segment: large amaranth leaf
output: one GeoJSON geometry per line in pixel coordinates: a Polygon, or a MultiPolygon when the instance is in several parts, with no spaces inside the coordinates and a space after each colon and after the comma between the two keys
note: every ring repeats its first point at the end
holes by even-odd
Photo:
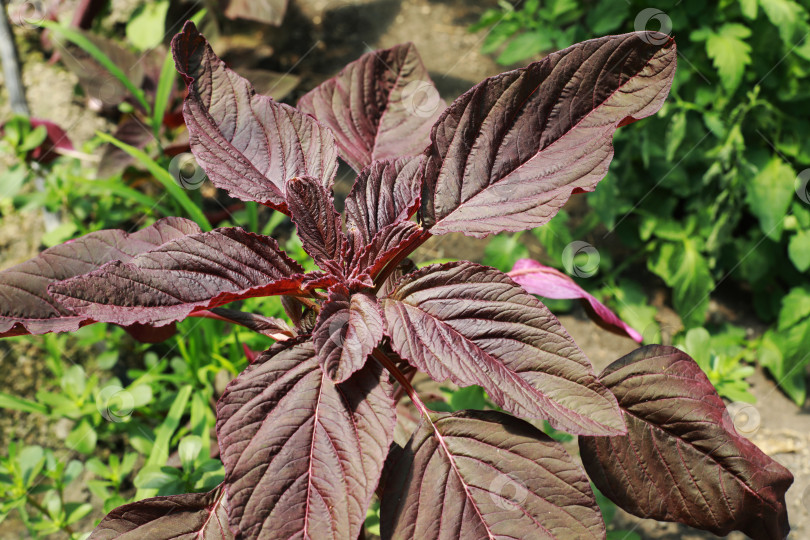
{"type": "Polygon", "coordinates": [[[194,222],[180,218],[165,218],[146,228],[131,234],[118,230],[107,230],[95,232],[46,250],[36,257],[0,272],[0,337],[16,335],[76,331],[82,323],[89,322],[89,318],[76,313],[53,298],[46,290],[51,283],[88,273],[113,260],[129,261],[138,254],[153,250],[165,243],[190,234],[199,233],[200,229],[194,222]]]}
{"type": "Polygon", "coordinates": [[[526,422],[495,411],[462,411],[452,414],[431,414],[431,421],[423,421],[404,448],[393,452],[386,465],[386,477],[381,510],[381,533],[383,539],[396,538],[438,539],[495,538],[535,539],[542,538],[605,538],[604,522],[585,474],[560,445],[526,422]]]}
{"type": "Polygon", "coordinates": [[[231,70],[219,59],[191,22],[186,22],[182,32],[172,39],[172,48],[178,71],[185,77],[189,90],[184,106],[184,115],[189,132],[192,152],[213,183],[238,198],[259,202],[281,210],[285,209],[284,191],[286,181],[296,176],[306,175],[315,177],[325,186],[331,186],[337,167],[337,153],[333,135],[310,117],[285,104],[279,104],[269,97],[256,94],[251,84],[231,70]]]}
{"type": "Polygon", "coordinates": [[[589,314],[598,323],[610,329],[617,329],[626,334],[639,343],[643,340],[640,333],[625,323],[612,311],[592,295],[579,286],[572,278],[553,268],[545,266],[531,259],[520,259],[515,264],[513,268],[508,274],[513,280],[529,292],[546,298],[559,299],[582,299],[590,309],[589,314]]]}
{"type": "Polygon", "coordinates": [[[579,434],[624,434],[624,424],[615,398],[597,379],[587,358],[549,310],[535,297],[529,294],[504,274],[492,268],[468,262],[459,262],[427,267],[405,277],[381,304],[392,347],[400,356],[438,381],[449,379],[460,386],[481,385],[493,401],[506,410],[519,416],[546,419],[556,428],[579,434]]]}
{"type": "Polygon", "coordinates": [[[243,298],[297,293],[304,277],[302,268],[279,249],[275,240],[269,237],[244,231],[240,228],[221,228],[213,231],[190,235],[166,243],[125,263],[114,261],[90,273],[50,285],[49,291],[57,300],[77,313],[94,320],[119,324],[147,323],[161,325],[183,319],[193,312],[216,307],[243,298]]]}
{"type": "Polygon", "coordinates": [[[580,449],[586,469],[599,490],[625,510],[641,517],[680,522],[724,536],[733,530],[739,530],[755,539],[783,539],[789,531],[784,494],[793,481],[791,473],[738,433],[723,402],[699,366],[686,354],[672,347],[647,345],[607,366],[600,379],[617,397],[627,425],[628,434],[615,437],[580,437],[580,449]]]}
{"type": "Polygon", "coordinates": [[[354,254],[371,242],[372,238],[382,229],[399,221],[407,219],[416,211],[420,201],[422,156],[401,158],[396,160],[375,162],[361,172],[357,178],[345,202],[345,210],[348,232],[351,237],[354,254]]]}
{"type": "Polygon", "coordinates": [[[323,270],[330,270],[334,273],[340,274],[346,247],[345,237],[342,231],[340,214],[335,209],[331,195],[315,178],[307,177],[293,178],[287,185],[287,204],[304,249],[323,270]]]}
{"type": "Polygon", "coordinates": [[[344,285],[339,284],[329,289],[329,295],[319,314],[313,334],[314,345],[322,368],[334,382],[343,382],[355,372],[363,367],[368,356],[383,338],[383,324],[382,315],[375,296],[365,292],[356,292],[352,294],[344,285]]]}
{"type": "Polygon", "coordinates": [[[590,40],[549,55],[539,62],[485,80],[461,96],[446,110],[432,130],[422,198],[421,218],[433,234],[441,234],[456,231],[479,237],[503,231],[517,231],[536,227],[549,221],[575,190],[592,191],[605,174],[613,154],[611,138],[618,127],[655,113],[661,106],[669,90],[676,66],[676,51],[673,39],[658,33],[633,33],[590,40]]]}
{"type": "Polygon", "coordinates": [[[227,518],[227,497],[223,488],[219,487],[210,492],[183,494],[150,498],[118,507],[107,515],[94,530],[87,540],[231,540],[235,538],[229,528],[227,518]]]}
{"type": "Polygon", "coordinates": [[[374,161],[397,158],[401,156],[419,154],[428,146],[430,129],[446,106],[438,93],[413,44],[409,43],[368,53],[348,65],[335,77],[326,81],[300,99],[298,105],[299,109],[314,116],[335,133],[341,157],[358,172],[374,161]]]}
{"type": "Polygon", "coordinates": [[[217,405],[217,430],[229,498],[229,518],[231,526],[247,538],[276,538],[353,539],[358,537],[393,435],[395,411],[388,379],[375,362],[370,362],[344,383],[336,386],[320,367],[312,342],[279,343],[264,353],[229,385],[217,405]]]}

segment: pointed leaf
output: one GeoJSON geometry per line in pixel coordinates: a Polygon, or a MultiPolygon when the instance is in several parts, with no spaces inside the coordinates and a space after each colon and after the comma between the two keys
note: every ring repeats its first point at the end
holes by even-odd
{"type": "Polygon", "coordinates": [[[404,250],[411,251],[410,246],[428,233],[414,222],[408,221],[401,221],[385,227],[375,235],[368,245],[356,254],[350,265],[354,278],[365,274],[373,279],[392,260],[404,250]]]}
{"type": "Polygon", "coordinates": [[[199,227],[192,221],[180,218],[165,218],[148,227],[131,234],[118,230],[97,231],[46,250],[36,257],[0,272],[0,337],[28,334],[41,334],[51,332],[76,331],[83,323],[90,322],[87,317],[78,314],[56,300],[47,290],[51,283],[88,273],[113,260],[128,261],[139,254],[155,249],[165,243],[186,235],[200,232],[199,227]]]}
{"type": "Polygon", "coordinates": [[[374,161],[397,158],[401,156],[419,154],[428,146],[430,129],[446,106],[432,82],[413,43],[409,43],[368,53],[348,65],[335,77],[326,81],[303,97],[298,104],[299,109],[312,115],[334,132],[343,159],[358,172],[374,161]]]}
{"type": "Polygon", "coordinates": [[[417,156],[388,161],[374,162],[359,174],[345,202],[345,210],[348,232],[352,240],[353,249],[356,254],[368,244],[379,231],[386,227],[403,220],[407,220],[417,209],[420,201],[422,156],[417,156]]]}
{"type": "Polygon", "coordinates": [[[339,284],[330,289],[328,299],[324,304],[318,317],[313,334],[314,345],[321,367],[334,382],[342,382],[365,365],[367,357],[380,342],[383,336],[383,324],[382,315],[375,296],[364,292],[351,293],[345,286],[339,284]]]}
{"type": "Polygon", "coordinates": [[[592,309],[592,314],[605,323],[620,329],[636,341],[640,343],[643,337],[634,329],[622,321],[615,313],[578,285],[572,278],[553,268],[545,266],[531,259],[520,259],[515,264],[512,271],[507,274],[517,283],[529,292],[543,297],[555,299],[584,299],[592,309]]]}
{"type": "Polygon", "coordinates": [[[678,349],[662,346],[647,346],[633,352],[608,366],[601,375],[601,380],[617,397],[627,424],[628,434],[615,437],[580,437],[582,458],[589,475],[601,492],[627,511],[641,517],[680,522],[724,536],[733,530],[740,530],[755,539],[783,539],[789,531],[784,494],[794,480],[790,472],[736,432],[733,421],[723,402],[699,366],[687,355],[678,349]]]}
{"type": "Polygon", "coordinates": [[[547,419],[554,427],[578,434],[616,434],[624,432],[623,422],[614,397],[597,379],[587,358],[549,310],[533,296],[527,293],[506,275],[494,269],[468,262],[460,262],[426,267],[405,277],[388,297],[381,301],[388,334],[393,348],[401,357],[439,381],[448,379],[461,386],[479,385],[483,387],[494,402],[509,412],[526,417],[547,419]]]}
{"type": "Polygon", "coordinates": [[[346,242],[342,231],[340,214],[335,209],[331,195],[315,178],[307,177],[293,178],[287,185],[287,204],[305,250],[322,269],[331,271],[339,275],[341,271],[346,242]]]}
{"type": "Polygon", "coordinates": [[[285,211],[284,189],[286,181],[294,177],[307,175],[315,177],[326,187],[331,187],[337,168],[337,154],[333,136],[310,117],[285,104],[279,104],[269,97],[256,94],[250,83],[228,68],[214,53],[210,46],[191,22],[187,22],[181,33],[173,38],[172,47],[178,71],[183,75],[189,87],[189,92],[184,104],[184,116],[189,132],[192,152],[213,183],[239,199],[258,202],[285,211]]]}
{"type": "Polygon", "coordinates": [[[387,377],[376,363],[370,363],[341,385],[335,385],[320,368],[312,343],[300,341],[276,345],[264,353],[229,385],[217,405],[217,430],[229,498],[229,523],[246,538],[357,538],[381,473],[383,463],[393,436],[395,410],[387,377]]]}
{"type": "Polygon", "coordinates": [[[93,531],[87,540],[196,540],[231,540],[235,538],[229,528],[227,520],[227,499],[224,488],[219,487],[208,493],[193,493],[150,498],[118,507],[107,515],[93,531]]]}
{"type": "Polygon", "coordinates": [[[675,70],[676,51],[673,39],[659,33],[647,32],[605,37],[587,41],[550,55],[526,67],[487,79],[458,98],[443,114],[432,130],[423,190],[421,218],[433,234],[443,234],[455,231],[478,237],[504,231],[517,231],[536,227],[549,221],[574,191],[592,191],[605,174],[613,153],[611,138],[618,127],[655,113],[661,106],[668,92],[675,70]]]}
{"type": "Polygon", "coordinates": [[[605,538],[605,526],[586,475],[560,445],[526,422],[495,411],[462,411],[454,414],[431,414],[431,421],[423,421],[402,451],[393,452],[386,466],[386,478],[381,510],[381,538],[455,539],[460,538],[605,538]]]}
{"type": "Polygon", "coordinates": [[[50,285],[49,292],[63,304],[81,315],[100,321],[126,325],[137,323],[165,324],[185,318],[194,311],[200,311],[249,297],[297,293],[304,277],[302,268],[279,249],[274,239],[235,228],[221,228],[213,231],[186,236],[164,244],[125,263],[114,261],[90,273],[50,285]]]}

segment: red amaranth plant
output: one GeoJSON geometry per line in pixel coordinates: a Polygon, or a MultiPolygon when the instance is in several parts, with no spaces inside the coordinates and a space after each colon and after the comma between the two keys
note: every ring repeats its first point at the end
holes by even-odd
{"type": "Polygon", "coordinates": [[[183,108],[194,155],[215,185],[244,200],[258,202],[292,216],[304,247],[321,270],[307,273],[268,237],[231,227],[203,233],[190,221],[170,217],[134,234],[104,230],[43,252],[39,257],[0,273],[0,331],[6,335],[68,331],[93,322],[109,322],[129,328],[164,327],[189,316],[211,316],[247,326],[279,340],[230,383],[217,405],[217,435],[227,478],[214,492],[152,498],[120,507],[109,514],[91,535],[92,540],[131,534],[146,538],[358,538],[374,491],[380,496],[382,538],[605,538],[605,527],[586,475],[564,448],[522,418],[547,420],[553,427],[578,435],[585,468],[598,488],[621,507],[639,516],[680,522],[721,534],[737,529],[755,538],[783,538],[789,530],[784,498],[793,476],[735,431],[722,401],[693,359],[671,347],[648,346],[618,360],[597,377],[583,352],[546,307],[503,272],[464,260],[415,270],[407,256],[433,235],[460,232],[475,236],[533,228],[547,223],[574,192],[592,191],[605,174],[613,153],[611,139],[617,128],[657,112],[668,93],[676,65],[675,41],[658,33],[634,33],[583,42],[523,68],[486,79],[445,108],[425,111],[414,100],[414,89],[438,95],[412,44],[367,54],[302,98],[297,109],[256,94],[250,84],[226,67],[190,22],[172,43],[177,66],[190,88],[183,108]],[[440,413],[429,410],[409,383],[413,368],[461,386],[480,385],[503,411],[440,413]],[[294,328],[268,318],[220,307],[238,299],[281,294],[294,328]],[[404,446],[393,443],[397,396],[405,394],[411,399],[422,421],[404,446]],[[331,190],[339,156],[359,172],[345,205],[345,226],[333,204],[331,190]]]}

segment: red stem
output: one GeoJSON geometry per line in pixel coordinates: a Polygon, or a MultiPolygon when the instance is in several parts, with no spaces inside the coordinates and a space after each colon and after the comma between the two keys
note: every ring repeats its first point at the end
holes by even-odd
{"type": "Polygon", "coordinates": [[[415,390],[406,376],[400,371],[392,360],[383,352],[379,348],[375,348],[372,353],[375,359],[392,374],[406,392],[416,408],[424,418],[432,424],[430,416],[430,411],[421,400],[418,396],[415,390]]]}
{"type": "Polygon", "coordinates": [[[433,235],[427,230],[423,230],[420,234],[416,236],[407,243],[384,268],[384,269],[375,276],[371,276],[376,284],[375,293],[382,286],[391,274],[403,260],[419,247],[427,241],[433,235]]]}

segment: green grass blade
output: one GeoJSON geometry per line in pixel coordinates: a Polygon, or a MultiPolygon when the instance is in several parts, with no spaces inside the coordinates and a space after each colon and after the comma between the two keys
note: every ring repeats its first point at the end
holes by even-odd
{"type": "Polygon", "coordinates": [[[119,180],[114,179],[110,181],[105,181],[93,180],[88,182],[88,186],[90,190],[104,194],[116,195],[125,200],[131,200],[140,204],[141,206],[155,210],[162,216],[172,216],[173,214],[164,206],[155,201],[153,198],[137,190],[121,184],[119,180]]]}
{"type": "Polygon", "coordinates": [[[169,172],[162,167],[144,152],[113,137],[107,134],[97,132],[98,136],[103,140],[112,144],[126,152],[140,162],[163,186],[169,194],[202,229],[206,231],[212,230],[212,227],[202,211],[189,197],[182,187],[181,188],[169,172]]]}
{"type": "Polygon", "coordinates": [[[100,49],[83,35],[74,29],[66,27],[52,21],[41,21],[40,26],[55,32],[59,34],[79,47],[89,54],[92,58],[100,64],[125,86],[136,99],[143,107],[147,114],[151,114],[151,108],[146,99],[144,92],[134,84],[120,68],[100,49]]]}
{"type": "Polygon", "coordinates": [[[169,51],[166,56],[161,71],[155,97],[154,108],[152,113],[151,126],[156,138],[158,137],[160,127],[162,123],[165,112],[168,106],[172,90],[175,84],[177,74],[175,68],[172,55],[169,51]]]}
{"type": "Polygon", "coordinates": [[[49,411],[48,407],[39,403],[12,395],[4,392],[0,392],[0,408],[13,410],[30,413],[38,413],[47,415],[49,411]]]}

